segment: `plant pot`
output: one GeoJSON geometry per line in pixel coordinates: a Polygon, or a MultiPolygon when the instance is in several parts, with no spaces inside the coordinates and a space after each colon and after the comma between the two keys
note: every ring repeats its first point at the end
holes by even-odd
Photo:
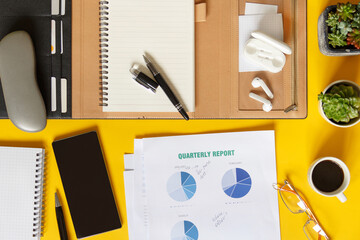
{"type": "MultiPolygon", "coordinates": [[[[322,101],[320,100],[318,105],[320,114],[326,121],[335,126],[342,128],[347,128],[355,125],[360,122],[360,117],[359,117],[352,119],[347,123],[342,123],[340,122],[338,123],[330,119],[328,119],[323,110],[322,105],[322,101]]],[[[360,96],[360,87],[357,83],[347,80],[339,80],[332,83],[325,88],[323,92],[324,94],[332,88],[333,86],[342,84],[348,86],[352,86],[359,96],[360,96]]]]}
{"type": "Polygon", "coordinates": [[[327,7],[322,13],[319,18],[318,23],[318,42],[321,53],[327,56],[346,56],[359,55],[360,53],[360,49],[356,49],[355,47],[351,46],[340,47],[334,48],[333,47],[329,45],[328,35],[330,30],[326,22],[329,12],[335,12],[337,7],[336,5],[332,5],[332,6],[327,7]]]}

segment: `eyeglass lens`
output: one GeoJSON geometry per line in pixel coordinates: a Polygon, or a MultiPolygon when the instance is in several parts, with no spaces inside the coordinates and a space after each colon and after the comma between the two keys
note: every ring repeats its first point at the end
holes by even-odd
{"type": "Polygon", "coordinates": [[[303,229],[306,235],[309,240],[326,240],[325,236],[324,238],[324,233],[320,226],[313,220],[311,219],[309,219],[304,226],[303,229]]]}
{"type": "Polygon", "coordinates": [[[288,184],[287,184],[283,186],[279,192],[282,199],[284,203],[287,207],[292,213],[300,213],[304,212],[306,208],[304,204],[299,198],[296,194],[294,189],[288,184]]]}

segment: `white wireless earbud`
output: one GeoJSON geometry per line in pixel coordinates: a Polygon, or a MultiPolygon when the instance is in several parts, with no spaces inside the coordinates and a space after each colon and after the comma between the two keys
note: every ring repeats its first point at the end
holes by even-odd
{"type": "Polygon", "coordinates": [[[270,99],[273,99],[274,96],[270,89],[268,87],[263,80],[257,77],[255,78],[254,78],[252,82],[252,86],[255,88],[261,87],[265,92],[270,99]]]}
{"type": "Polygon", "coordinates": [[[263,110],[266,112],[270,112],[272,109],[272,105],[270,101],[258,95],[251,92],[249,95],[249,97],[253,99],[262,103],[263,103],[263,110]]]}

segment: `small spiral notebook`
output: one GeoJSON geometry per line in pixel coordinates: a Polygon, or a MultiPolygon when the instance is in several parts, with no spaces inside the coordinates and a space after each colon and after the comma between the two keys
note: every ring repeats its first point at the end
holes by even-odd
{"type": "Polygon", "coordinates": [[[1,147],[0,147],[0,239],[13,240],[39,240],[42,234],[42,211],[44,168],[44,162],[45,150],[38,148],[1,147]]]}

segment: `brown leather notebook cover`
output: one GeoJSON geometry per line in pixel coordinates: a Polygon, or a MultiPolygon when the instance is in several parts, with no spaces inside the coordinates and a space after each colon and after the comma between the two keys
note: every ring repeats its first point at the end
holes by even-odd
{"type": "MultiPolygon", "coordinates": [[[[222,119],[237,118],[305,118],[307,114],[307,72],[306,1],[292,0],[211,0],[205,1],[195,0],[195,3],[207,2],[207,12],[206,21],[195,23],[195,33],[196,105],[194,113],[189,113],[189,117],[197,119],[208,118],[218,118],[222,119]],[[287,57],[286,64],[282,72],[275,74],[267,72],[254,72],[238,73],[239,35],[238,16],[244,13],[245,2],[276,4],[279,8],[278,12],[283,14],[284,30],[284,41],[292,47],[294,53],[287,57]],[[274,93],[273,110],[268,113],[262,111],[262,105],[248,97],[250,90],[263,95],[261,91],[255,91],[251,86],[251,80],[256,76],[263,78],[271,87],[274,93]],[[284,110],[293,105],[297,105],[296,110],[285,113],[284,110]]],[[[116,113],[102,112],[101,100],[102,96],[101,88],[100,59],[99,0],[73,0],[73,9],[72,44],[73,48],[72,83],[72,118],[182,118],[178,112],[170,113],[162,113],[120,112],[116,113]]]]}

